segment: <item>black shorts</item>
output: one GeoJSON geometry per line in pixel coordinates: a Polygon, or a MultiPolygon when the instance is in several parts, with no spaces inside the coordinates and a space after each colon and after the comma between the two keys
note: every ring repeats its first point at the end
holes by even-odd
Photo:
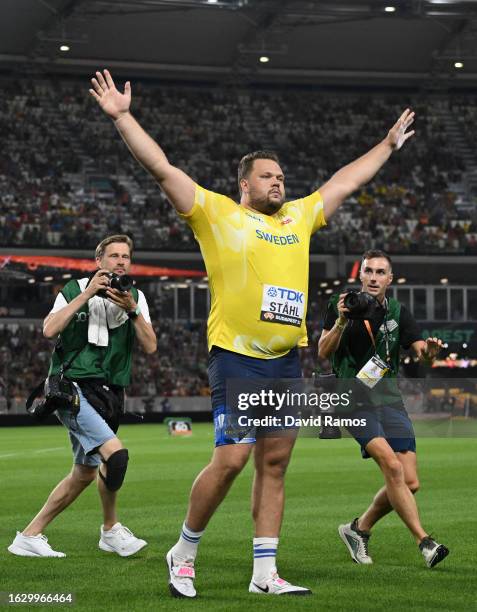
{"type": "Polygon", "coordinates": [[[365,447],[371,440],[377,437],[383,437],[395,452],[402,452],[409,451],[416,452],[416,444],[415,435],[412,423],[404,406],[388,406],[357,410],[351,414],[353,419],[364,419],[366,424],[362,426],[352,426],[347,428],[350,433],[360,445],[363,459],[371,457],[367,452],[365,447]]]}

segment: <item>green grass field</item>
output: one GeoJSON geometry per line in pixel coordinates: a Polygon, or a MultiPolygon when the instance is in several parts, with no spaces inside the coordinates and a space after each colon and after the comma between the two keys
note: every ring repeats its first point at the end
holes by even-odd
{"type": "Polygon", "coordinates": [[[150,544],[135,557],[125,559],[102,552],[97,548],[101,520],[99,500],[93,485],[47,529],[47,534],[54,548],[68,553],[66,559],[17,558],[6,551],[17,530],[22,530],[42,504],[53,485],[67,473],[71,458],[66,432],[61,427],[4,428],[0,429],[0,471],[1,493],[0,516],[0,591],[21,592],[74,592],[76,599],[75,610],[239,610],[253,604],[255,610],[283,610],[386,611],[477,610],[476,531],[477,501],[477,438],[419,438],[418,442],[421,488],[418,498],[423,525],[451,549],[449,558],[432,570],[427,569],[408,531],[394,514],[385,518],[374,530],[370,548],[375,564],[369,567],[354,565],[337,534],[337,525],[360,514],[382,482],[374,462],[361,460],[357,444],[349,439],[326,441],[308,438],[298,439],[287,477],[287,502],[278,560],[282,577],[314,590],[311,598],[282,598],[249,594],[252,524],[249,511],[250,465],[240,476],[203,537],[197,564],[199,598],[193,601],[175,600],[169,596],[164,554],[176,540],[184,515],[191,482],[210,456],[213,440],[211,424],[194,425],[193,437],[186,439],[170,438],[162,425],[122,426],[120,436],[130,450],[131,462],[119,502],[120,520],[150,544]]]}

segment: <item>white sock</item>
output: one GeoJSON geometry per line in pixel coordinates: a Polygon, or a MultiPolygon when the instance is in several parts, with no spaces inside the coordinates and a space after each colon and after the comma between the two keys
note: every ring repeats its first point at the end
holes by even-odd
{"type": "Polygon", "coordinates": [[[196,557],[199,543],[204,531],[196,532],[187,527],[185,521],[183,524],[181,533],[178,541],[173,549],[173,557],[176,557],[182,560],[190,560],[194,561],[196,557]]]}
{"type": "Polygon", "coordinates": [[[261,537],[259,538],[253,538],[254,564],[253,562],[253,578],[255,582],[263,582],[270,577],[272,573],[276,572],[276,557],[279,538],[261,537]]]}

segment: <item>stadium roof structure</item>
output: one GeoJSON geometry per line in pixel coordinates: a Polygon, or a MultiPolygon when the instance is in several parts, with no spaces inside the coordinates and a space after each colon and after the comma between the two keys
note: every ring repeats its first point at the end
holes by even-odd
{"type": "Polygon", "coordinates": [[[3,0],[0,4],[0,71],[40,71],[85,74],[96,68],[107,67],[131,79],[143,76],[174,79],[232,83],[302,83],[318,85],[423,85],[433,88],[475,87],[477,83],[477,0],[327,0],[323,1],[279,0],[3,0]]]}

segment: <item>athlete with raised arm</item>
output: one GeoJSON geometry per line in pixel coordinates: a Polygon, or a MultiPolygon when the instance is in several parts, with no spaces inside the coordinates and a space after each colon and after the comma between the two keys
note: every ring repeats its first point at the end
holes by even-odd
{"type": "Polygon", "coordinates": [[[179,214],[190,225],[201,248],[209,279],[212,302],[208,324],[209,374],[214,416],[216,445],[211,461],[199,474],[192,487],[187,515],[178,541],[167,554],[170,591],[176,597],[196,597],[194,564],[200,539],[210,519],[247,462],[254,444],[255,473],[252,491],[252,513],[255,525],[253,573],[249,588],[252,593],[301,595],[311,593],[309,589],[293,585],[279,577],[276,566],[276,555],[284,505],[284,477],[294,443],[292,437],[254,437],[253,431],[241,438],[230,437],[226,427],[226,378],[301,378],[301,371],[297,347],[307,345],[305,318],[307,301],[310,235],[322,227],[345,199],[374,176],[395,150],[399,149],[414,132],[407,130],[415,116],[409,109],[404,112],[385,138],[367,153],[341,169],[317,191],[304,198],[285,203],[285,178],[276,155],[268,150],[247,154],[240,162],[238,170],[240,202],[200,187],[182,170],[171,165],[159,145],[148,135],[131,114],[131,84],[127,82],[122,93],[118,91],[109,71],[96,72],[90,92],[101,108],[113,120],[117,130],[135,158],[155,179],[179,214]],[[294,302],[294,317],[285,314],[292,295],[294,302]],[[274,295],[274,311],[269,304],[274,295]]]}

